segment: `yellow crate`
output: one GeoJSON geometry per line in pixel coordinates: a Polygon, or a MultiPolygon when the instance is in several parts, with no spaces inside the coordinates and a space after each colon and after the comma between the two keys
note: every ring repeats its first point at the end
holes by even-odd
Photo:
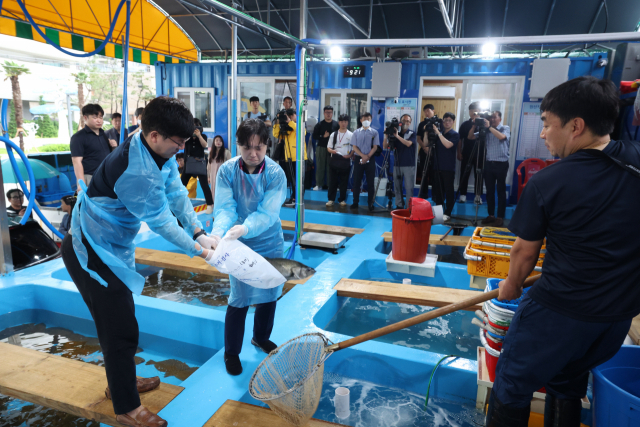
{"type": "MultiPolygon", "coordinates": [[[[510,256],[500,255],[494,251],[490,251],[478,250],[471,247],[471,242],[470,240],[465,249],[464,257],[467,259],[467,270],[470,275],[494,278],[506,278],[509,272],[510,256]]],[[[537,274],[542,270],[543,259],[539,259],[535,269],[529,276],[537,274]]]]}

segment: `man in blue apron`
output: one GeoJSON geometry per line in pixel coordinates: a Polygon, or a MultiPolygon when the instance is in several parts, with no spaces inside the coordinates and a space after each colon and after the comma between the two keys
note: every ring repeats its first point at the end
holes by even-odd
{"type": "MultiPolygon", "coordinates": [[[[240,156],[231,159],[220,166],[216,182],[214,222],[211,236],[238,239],[264,257],[279,258],[283,256],[283,235],[279,214],[286,197],[287,184],[285,175],[281,167],[269,158],[265,157],[269,135],[268,129],[263,122],[257,119],[249,119],[242,122],[236,134],[236,140],[240,150],[240,156]]],[[[231,289],[225,321],[225,353],[224,358],[227,372],[232,375],[238,375],[243,372],[239,356],[242,349],[246,316],[250,305],[256,305],[252,343],[268,354],[278,346],[269,340],[273,325],[277,300],[282,294],[283,285],[268,289],[255,288],[230,276],[231,289]]]]}
{"type": "Polygon", "coordinates": [[[140,295],[146,279],[136,272],[134,240],[143,221],[154,231],[189,255],[206,258],[217,244],[218,239],[206,236],[187,196],[187,191],[181,183],[176,161],[172,159],[194,132],[194,119],[186,106],[179,100],[161,96],[152,101],[143,109],[141,121],[142,132],[137,132],[109,154],[95,172],[88,188],[80,181],[83,190],[79,195],[72,217],[70,232],[62,242],[62,257],[71,277],[88,307],[95,322],[99,341],[103,352],[108,385],[105,395],[112,400],[117,422],[125,425],[159,427],[167,426],[167,422],[141,405],[139,394],[156,388],[160,382],[158,377],[137,380],[134,356],[138,347],[139,330],[136,318],[133,294],[140,295]]]}
{"type": "Polygon", "coordinates": [[[549,91],[541,104],[543,127],[541,136],[550,152],[563,160],[541,170],[529,180],[522,194],[508,228],[518,236],[512,248],[508,279],[500,283],[500,300],[511,300],[521,296],[523,280],[531,273],[538,259],[543,239],[547,240],[542,276],[526,294],[514,315],[497,364],[496,377],[490,401],[486,425],[494,427],[527,427],[533,392],[544,386],[546,390],[544,427],[579,427],[581,420],[581,399],[587,392],[589,370],[605,362],[616,354],[628,333],[632,318],[640,314],[640,227],[636,224],[640,207],[640,144],[636,141],[616,141],[609,139],[618,115],[618,91],[611,82],[589,77],[580,77],[564,83],[549,91]]]}

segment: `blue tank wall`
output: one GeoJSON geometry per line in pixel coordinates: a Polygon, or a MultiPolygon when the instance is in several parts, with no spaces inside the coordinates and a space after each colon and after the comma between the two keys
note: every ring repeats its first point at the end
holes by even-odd
{"type": "MultiPolygon", "coordinates": [[[[478,59],[437,59],[402,61],[401,98],[420,98],[419,86],[421,77],[429,76],[462,78],[472,76],[525,76],[525,84],[523,102],[528,102],[532,67],[534,58],[484,60],[478,59]]],[[[227,125],[228,105],[227,101],[228,81],[231,71],[231,63],[206,63],[176,64],[156,63],[156,95],[173,95],[174,87],[198,87],[215,88],[215,106],[216,132],[228,141],[227,125]]],[[[371,89],[371,82],[373,61],[357,61],[335,62],[311,61],[308,63],[308,80],[307,95],[309,100],[319,100],[321,89],[371,89]],[[360,65],[365,67],[365,76],[361,78],[344,78],[342,70],[344,65],[360,65]]],[[[261,77],[275,76],[290,77],[296,75],[295,62],[266,62],[264,63],[238,63],[238,77],[252,76],[261,77]]],[[[604,68],[595,65],[600,58],[607,58],[605,53],[590,57],[572,58],[569,70],[569,79],[587,75],[604,78],[604,68]]],[[[373,100],[371,105],[372,127],[379,129],[381,141],[385,119],[384,114],[384,101],[373,100]]],[[[510,202],[516,203],[516,191],[510,202]]],[[[511,185],[516,185],[516,173],[511,185]]],[[[522,162],[518,161],[513,167],[515,168],[522,162]]]]}

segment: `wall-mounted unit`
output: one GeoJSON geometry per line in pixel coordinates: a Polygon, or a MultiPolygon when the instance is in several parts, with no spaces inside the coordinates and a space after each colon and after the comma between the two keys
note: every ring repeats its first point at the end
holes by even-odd
{"type": "Polygon", "coordinates": [[[425,58],[425,51],[424,47],[405,47],[401,48],[389,48],[389,57],[393,59],[399,60],[408,58],[421,59],[425,58]]]}
{"type": "Polygon", "coordinates": [[[422,97],[429,98],[436,98],[455,99],[456,87],[454,86],[424,86],[422,92],[422,97]]]}
{"type": "Polygon", "coordinates": [[[611,79],[618,87],[621,81],[632,81],[640,78],[640,43],[624,43],[618,45],[616,49],[613,63],[611,79]]]}
{"type": "Polygon", "coordinates": [[[377,62],[372,65],[372,91],[371,96],[375,98],[395,98],[400,96],[400,87],[402,63],[398,62],[377,62]]]}
{"type": "Polygon", "coordinates": [[[350,60],[367,59],[374,58],[385,59],[386,47],[376,47],[369,46],[365,47],[350,47],[350,60]]]}
{"type": "Polygon", "coordinates": [[[572,61],[568,58],[555,58],[551,59],[534,59],[531,82],[531,86],[529,94],[529,98],[543,98],[551,89],[568,80],[569,68],[572,61]]]}

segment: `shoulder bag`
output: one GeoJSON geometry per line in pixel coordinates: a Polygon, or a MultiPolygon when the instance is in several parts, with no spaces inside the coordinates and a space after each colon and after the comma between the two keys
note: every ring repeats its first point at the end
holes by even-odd
{"type": "MultiPolygon", "coordinates": [[[[351,159],[344,158],[341,154],[337,153],[338,154],[331,154],[330,161],[330,166],[331,166],[337,169],[349,169],[351,166],[351,159]]],[[[332,149],[336,150],[335,149],[338,131],[334,131],[333,145],[332,149]]]]}

